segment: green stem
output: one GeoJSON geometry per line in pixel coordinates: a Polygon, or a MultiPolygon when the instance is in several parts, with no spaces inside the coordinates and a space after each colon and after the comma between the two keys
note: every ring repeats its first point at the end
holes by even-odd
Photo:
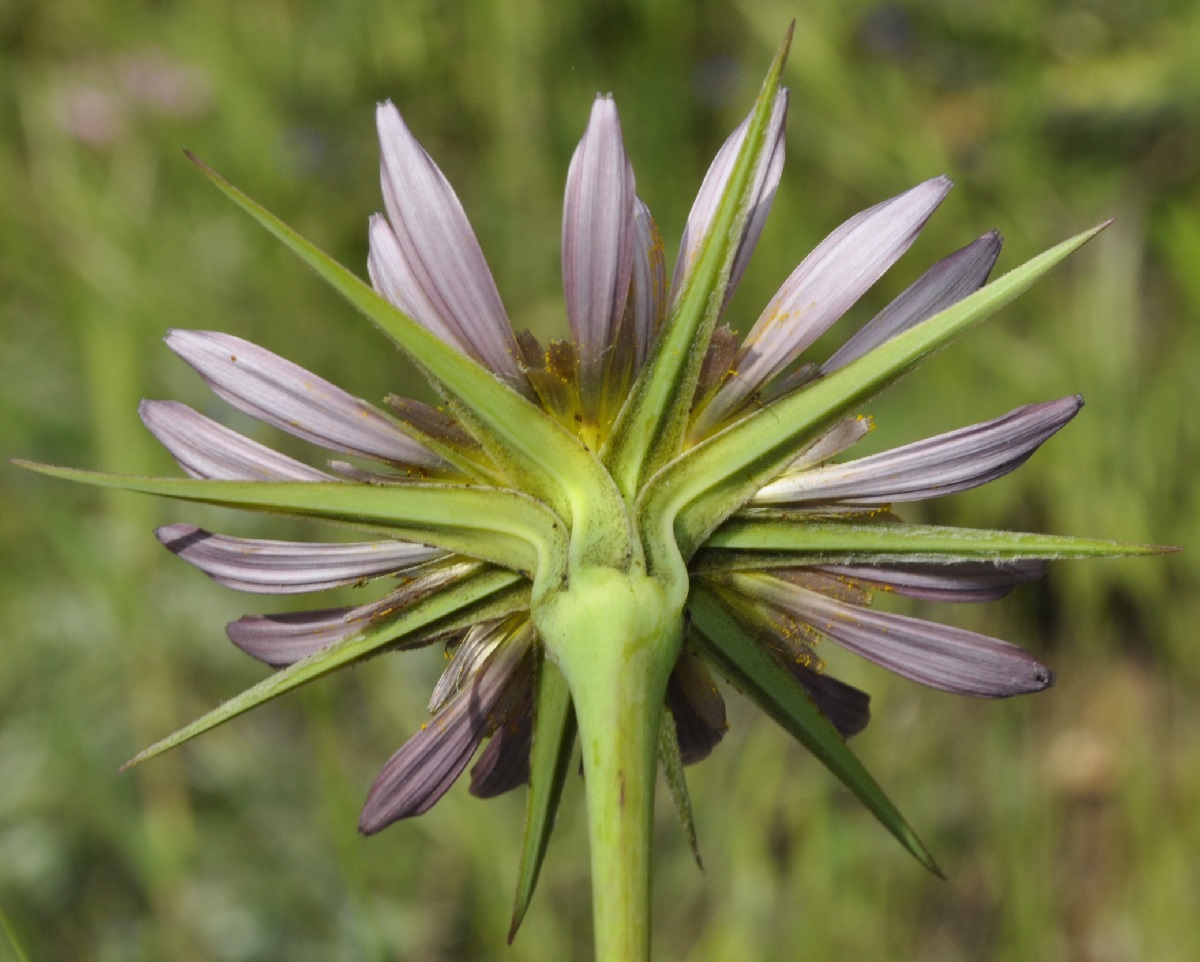
{"type": "Polygon", "coordinates": [[[596,962],[649,962],[650,852],[659,729],[667,681],[680,649],[682,630],[681,607],[661,583],[636,570],[626,573],[593,567],[572,574],[570,587],[534,612],[548,652],[564,673],[573,697],[583,755],[591,849],[596,962]]]}

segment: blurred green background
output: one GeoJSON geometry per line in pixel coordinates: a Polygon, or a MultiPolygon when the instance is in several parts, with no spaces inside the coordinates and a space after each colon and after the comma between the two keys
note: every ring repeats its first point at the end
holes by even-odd
{"type": "MultiPolygon", "coordinates": [[[[877,447],[994,416],[1020,403],[1084,392],[1083,414],[1018,473],[987,488],[905,512],[908,518],[1197,545],[1200,448],[1200,9],[1193,1],[863,0],[377,2],[5,0],[0,14],[0,453],[117,471],[174,472],[134,413],[140,397],[177,397],[271,443],[278,437],[225,410],[159,342],[168,325],[220,329],[261,342],[369,399],[412,388],[413,374],[374,331],[202,180],[179,153],[188,146],[350,266],[365,264],[367,215],[380,207],[372,105],[390,97],[460,191],[515,323],[543,334],[563,330],[558,249],[564,171],[596,90],[616,94],[639,185],[672,247],[709,158],[745,110],[789,18],[799,20],[786,82],[793,90],[786,171],[768,228],[730,316],[746,324],[810,246],[850,214],[943,171],[959,184],[915,247],[840,328],[865,319],[938,257],[996,226],[1007,238],[1002,271],[1099,219],[1117,217],[1111,229],[984,328],[948,349],[874,405],[877,447]]],[[[572,777],[538,895],[513,948],[504,948],[523,812],[522,792],[485,805],[458,786],[427,816],[365,841],[355,834],[356,811],[377,768],[419,722],[440,653],[391,656],[281,700],[127,776],[115,772],[125,757],[265,674],[224,640],[223,622],[279,603],[234,595],[169,557],[150,535],[155,524],[188,519],[247,536],[301,536],[291,525],[74,488],[1,465],[0,896],[0,960],[556,960],[591,957],[582,791],[572,777]]],[[[919,612],[1025,643],[1058,670],[1058,687],[1030,699],[990,704],[930,692],[845,659],[843,675],[873,691],[874,722],[854,744],[938,856],[950,881],[929,878],[815,762],[732,693],[729,737],[690,777],[707,873],[696,872],[669,808],[661,807],[654,938],[657,959],[1190,960],[1200,957],[1200,724],[1194,643],[1200,612],[1200,551],[1148,560],[1067,565],[999,604],[919,612]]]]}

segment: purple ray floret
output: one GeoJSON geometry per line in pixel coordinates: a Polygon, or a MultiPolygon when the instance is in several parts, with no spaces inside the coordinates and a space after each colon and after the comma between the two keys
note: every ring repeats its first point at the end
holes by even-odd
{"type": "Polygon", "coordinates": [[[396,304],[432,330],[453,332],[453,342],[518,389],[529,390],[517,362],[518,354],[509,321],[489,269],[459,199],[435,163],[416,140],[391,102],[378,105],[377,125],[381,148],[381,179],[384,202],[396,250],[375,251],[376,231],[372,232],[374,273],[383,294],[404,292],[396,304]]]}
{"type": "Polygon", "coordinates": [[[700,412],[697,423],[703,428],[718,425],[743,402],[781,372],[851,307],[912,244],[919,232],[953,185],[948,178],[939,176],[855,216],[831,233],[792,273],[767,306],[747,336],[734,363],[735,371],[700,412]]]}
{"type": "Polygon", "coordinates": [[[192,477],[213,480],[249,481],[333,481],[333,477],[254,441],[202,415],[180,402],[146,400],[139,405],[139,413],[145,425],[172,455],[183,470],[192,477]]]}
{"type": "Polygon", "coordinates": [[[297,365],[243,339],[217,332],[172,330],[166,339],[168,346],[196,370],[217,395],[244,413],[325,448],[400,465],[427,467],[441,464],[441,459],[402,432],[390,419],[377,409],[297,365]]]}
{"type": "Polygon", "coordinates": [[[998,418],[853,461],[787,475],[765,486],[754,498],[754,504],[773,505],[831,502],[865,507],[932,498],[969,489],[1005,475],[1024,463],[1039,446],[1073,418],[1082,406],[1082,398],[1077,395],[1050,402],[1022,406],[998,418]]]}
{"type": "Polygon", "coordinates": [[[353,584],[386,574],[392,574],[445,556],[445,552],[427,546],[396,541],[357,543],[307,543],[230,537],[211,533],[193,525],[175,524],[158,528],[155,535],[164,546],[220,583],[237,590],[268,594],[289,594],[319,591],[353,584]]]}
{"type": "Polygon", "coordinates": [[[579,362],[581,386],[586,398],[598,395],[606,354],[610,351],[626,305],[633,268],[635,233],[634,214],[636,199],[633,170],[624,149],[616,107],[611,97],[598,97],[594,102],[589,123],[571,161],[565,190],[562,235],[562,271],[568,321],[579,362]]]}

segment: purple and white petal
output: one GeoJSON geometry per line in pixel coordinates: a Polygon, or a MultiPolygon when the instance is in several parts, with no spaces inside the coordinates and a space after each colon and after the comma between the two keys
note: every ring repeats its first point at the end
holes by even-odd
{"type": "Polygon", "coordinates": [[[392,228],[384,214],[374,214],[369,221],[368,273],[374,287],[383,297],[437,336],[463,353],[485,363],[459,328],[444,319],[428,298],[409,265],[392,228]]]}
{"type": "Polygon", "coordinates": [[[860,415],[852,415],[841,420],[798,453],[785,470],[785,476],[804,471],[810,471],[815,467],[846,451],[873,430],[874,426],[871,417],[860,415]]]}
{"type": "Polygon", "coordinates": [[[387,762],[371,787],[359,820],[359,830],[364,834],[373,834],[397,820],[425,813],[445,793],[462,772],[484,738],[494,730],[529,691],[529,646],[501,645],[471,680],[453,696],[443,709],[406,742],[387,762]]]}
{"type": "MultiPolygon", "coordinates": [[[[781,177],[785,155],[785,127],[789,92],[782,88],[776,96],[766,135],[766,147],[759,165],[751,195],[749,214],[745,221],[723,302],[728,303],[738,285],[763,229],[781,177]]],[[[745,139],[750,120],[748,116],[732,133],[719,150],[707,171],[691,210],[683,233],[671,285],[672,299],[678,295],[699,253],[705,237],[709,230],[745,139]]]]}
{"type": "Polygon", "coordinates": [[[465,346],[469,353],[515,387],[529,391],[517,362],[518,355],[509,321],[486,261],[461,204],[446,178],[408,129],[396,108],[389,101],[377,107],[377,125],[381,148],[381,182],[386,211],[398,249],[398,261],[401,265],[402,286],[409,298],[396,304],[432,330],[449,329],[456,333],[452,343],[465,346]]]}
{"type": "Polygon", "coordinates": [[[1002,238],[998,231],[992,231],[938,262],[871,320],[854,334],[821,366],[821,374],[827,374],[863,356],[879,345],[953,305],[984,285],[1000,253],[1002,238]]]}
{"type": "Polygon", "coordinates": [[[146,426],[171,454],[183,470],[193,478],[209,480],[253,481],[334,481],[334,477],[262,445],[202,415],[181,402],[144,400],[139,406],[139,414],[146,426]]]}
{"type": "Polygon", "coordinates": [[[728,727],[724,701],[710,673],[697,657],[685,651],[674,668],[668,682],[666,703],[674,719],[681,760],[686,766],[705,759],[723,738],[728,727]]]}
{"type": "Polygon", "coordinates": [[[634,225],[634,255],[627,311],[632,315],[634,358],[632,373],[635,377],[645,363],[665,315],[667,300],[664,249],[660,232],[647,206],[639,199],[635,198],[634,225]]]}
{"type": "Polygon", "coordinates": [[[864,730],[870,719],[870,695],[835,678],[794,662],[787,662],[789,671],[843,738],[848,739],[864,730]]]}
{"type": "Polygon", "coordinates": [[[156,529],[156,537],[166,548],[225,586],[247,592],[269,594],[297,594],[355,584],[367,579],[395,573],[446,556],[444,551],[418,544],[390,540],[366,543],[310,543],[238,538],[214,534],[189,524],[173,524],[156,529]]]}
{"type": "MultiPolygon", "coordinates": [[[[515,635],[532,631],[528,620],[518,621],[511,617],[478,624],[468,630],[455,651],[450,663],[442,673],[431,695],[427,710],[432,714],[436,714],[460,688],[491,656],[498,646],[515,635]]],[[[529,639],[523,638],[522,643],[527,643],[529,639]]]]}
{"type": "Polygon", "coordinates": [[[949,564],[906,563],[885,565],[841,566],[821,566],[821,570],[853,582],[880,586],[901,595],[927,601],[964,602],[980,602],[1000,599],[1018,586],[1044,576],[1049,564],[1039,558],[997,562],[960,562],[949,564]]]}
{"type": "MultiPolygon", "coordinates": [[[[471,560],[438,565],[377,601],[352,607],[266,615],[249,615],[228,624],[225,631],[233,644],[250,655],[274,667],[283,667],[397,614],[430,594],[477,571],[481,565],[471,560]]],[[[421,634],[402,645],[415,647],[429,643],[437,634],[421,634]]]]}
{"type": "Polygon", "coordinates": [[[339,479],[364,484],[398,484],[412,479],[406,476],[392,473],[376,472],[365,470],[349,462],[338,459],[331,459],[326,462],[326,466],[339,479]]]}
{"type": "Polygon", "coordinates": [[[793,272],[767,306],[747,336],[735,365],[735,374],[726,381],[698,417],[699,426],[706,430],[719,424],[741,404],[783,370],[850,308],[909,247],[952,185],[947,177],[937,177],[856,215],[831,233],[793,272]]]}
{"type": "Polygon", "coordinates": [[[608,95],[595,99],[587,127],[570,163],[565,191],[562,233],[562,272],[568,319],[578,358],[585,398],[598,393],[606,352],[610,349],[629,294],[634,258],[636,192],[633,170],[624,149],[616,104],[608,95]]]}
{"type": "Polygon", "coordinates": [[[236,647],[270,666],[278,668],[290,665],[352,634],[367,625],[377,610],[377,604],[360,606],[266,615],[248,615],[226,625],[227,636],[236,647]]]}
{"type": "Polygon", "coordinates": [[[470,772],[470,793],[479,798],[494,798],[529,782],[530,752],[532,744],[532,703],[528,702],[518,708],[498,727],[470,772]]]}
{"type": "Polygon", "coordinates": [[[299,366],[241,338],[217,332],[171,330],[166,339],[166,344],[199,373],[218,396],[250,416],[326,448],[401,465],[430,467],[443,464],[439,457],[406,435],[379,410],[299,366]]]}
{"type": "Polygon", "coordinates": [[[735,586],[812,627],[860,656],[911,680],[948,692],[984,697],[1005,697],[1042,690],[1053,683],[1053,673],[1034,656],[1013,644],[969,631],[896,614],[879,612],[847,604],[769,576],[734,576],[735,586]]]}
{"type": "Polygon", "coordinates": [[[770,505],[835,501],[843,505],[868,507],[936,497],[963,491],[1001,477],[1023,464],[1039,446],[1073,418],[1082,406],[1082,398],[1076,395],[1049,402],[1022,406],[998,418],[853,461],[786,475],[764,486],[752,500],[754,505],[770,505]]]}

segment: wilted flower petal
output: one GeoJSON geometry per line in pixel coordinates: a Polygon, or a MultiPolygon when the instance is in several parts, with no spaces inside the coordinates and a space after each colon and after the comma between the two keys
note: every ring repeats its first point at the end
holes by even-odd
{"type": "Polygon", "coordinates": [[[514,710],[512,714],[494,733],[471,770],[470,793],[479,798],[493,798],[524,785],[529,779],[530,764],[529,755],[532,743],[531,701],[522,706],[514,710]]]}
{"type": "Polygon", "coordinates": [[[712,677],[700,659],[685,650],[672,672],[667,689],[667,705],[674,718],[681,760],[686,766],[705,759],[723,738],[728,727],[724,701],[712,677]]]}
{"type": "Polygon", "coordinates": [[[371,787],[359,820],[359,830],[365,834],[373,834],[395,821],[425,812],[446,792],[469,762],[484,737],[496,729],[529,689],[528,659],[530,638],[526,634],[524,644],[513,642],[498,647],[480,668],[443,708],[389,759],[371,787]]]}
{"type": "Polygon", "coordinates": [[[837,679],[795,662],[788,662],[788,669],[796,680],[805,690],[842,737],[847,739],[858,734],[866,728],[870,719],[870,695],[837,679]]]}

